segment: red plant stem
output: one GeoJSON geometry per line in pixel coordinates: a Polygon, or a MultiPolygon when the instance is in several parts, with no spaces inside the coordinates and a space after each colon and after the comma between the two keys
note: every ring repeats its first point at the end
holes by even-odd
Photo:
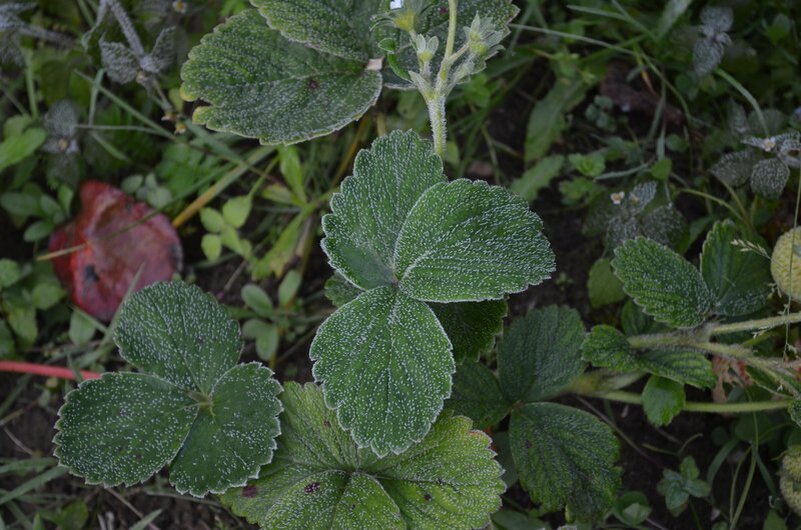
{"type": "MultiPolygon", "coordinates": [[[[76,380],[75,372],[68,368],[31,363],[10,361],[0,361],[0,372],[9,372],[24,373],[72,380],[76,380]]],[[[99,378],[102,375],[95,372],[81,370],[80,373],[84,380],[99,378]]]]}

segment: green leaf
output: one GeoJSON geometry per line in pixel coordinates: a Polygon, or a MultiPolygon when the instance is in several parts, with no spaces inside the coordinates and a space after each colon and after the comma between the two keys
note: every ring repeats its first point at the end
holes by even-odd
{"type": "Polygon", "coordinates": [[[654,425],[658,427],[664,426],[669,424],[675,416],[679,414],[684,406],[686,399],[683,385],[672,380],[656,376],[651,376],[645,386],[642,393],[643,409],[649,421],[654,425]]]}
{"type": "Polygon", "coordinates": [[[546,96],[537,103],[529,118],[525,142],[525,161],[537,160],[547,154],[551,146],[567,128],[566,114],[583,100],[588,88],[587,84],[579,76],[573,77],[559,77],[546,96]]]}
{"type": "Polygon", "coordinates": [[[510,185],[510,191],[521,196],[530,202],[534,201],[538,196],[541,190],[548,187],[553,179],[560,174],[564,161],[564,155],[556,155],[543,158],[537,162],[535,166],[526,171],[510,185]]]}
{"type": "Polygon", "coordinates": [[[123,358],[151,374],[124,373],[106,374],[100,379],[85,382],[69,394],[59,412],[58,431],[54,441],[60,462],[91,483],[130,484],[144,480],[171,461],[170,481],[179,492],[202,496],[209,492],[220,493],[256,476],[260,467],[271,460],[279,427],[277,417],[282,407],[276,395],[282,390],[270,370],[255,363],[236,365],[241,345],[237,324],[213,298],[194,287],[178,282],[154,284],[132,295],[122,306],[115,338],[123,358]]]}
{"type": "Polygon", "coordinates": [[[15,261],[3,258],[5,259],[0,259],[0,290],[9,287],[17,282],[21,276],[21,270],[19,265],[15,261]]]}
{"type": "Polygon", "coordinates": [[[283,396],[285,411],[282,417],[282,431],[273,463],[263,468],[259,479],[242,488],[228,491],[220,499],[235,513],[264,528],[345,529],[377,528],[388,529],[417,528],[482,528],[489,522],[488,516],[500,506],[499,496],[505,489],[500,477],[502,470],[494,460],[487,435],[470,429],[470,422],[465,418],[445,415],[436,422],[423,440],[401,455],[380,459],[370,451],[358,448],[347,433],[338,427],[336,413],[328,408],[318,386],[288,383],[283,396]]]}
{"type": "Polygon", "coordinates": [[[636,356],[626,337],[614,327],[606,325],[598,325],[593,327],[581,346],[583,358],[596,367],[607,368],[617,371],[636,371],[639,367],[636,356]]]}
{"type": "Polygon", "coordinates": [[[206,258],[211,261],[219,259],[222,251],[222,240],[220,236],[215,234],[205,234],[201,240],[201,247],[206,258]]]}
{"type": "Polygon", "coordinates": [[[676,516],[683,512],[686,507],[690,497],[707,497],[711,492],[710,485],[698,478],[700,474],[693,458],[688,455],[680,465],[680,473],[669,469],[663,470],[663,477],[657,485],[657,491],[664,496],[666,505],[673,515],[676,516]]]}
{"type": "Polygon", "coordinates": [[[365,69],[365,63],[341,58],[287,40],[277,31],[271,30],[262,16],[256,10],[247,10],[229,19],[204,38],[189,54],[189,59],[182,68],[182,98],[192,101],[200,98],[211,105],[196,108],[193,119],[211,129],[259,139],[264,144],[290,144],[329,134],[359,118],[375,103],[382,88],[382,80],[379,72],[365,69]]]}
{"type": "Polygon", "coordinates": [[[30,128],[18,135],[7,137],[0,145],[0,171],[5,169],[20,162],[34,153],[44,142],[47,138],[47,134],[43,129],[35,128],[30,128]]]}
{"type": "Polygon", "coordinates": [[[477,301],[502,298],[505,293],[520,291],[543,280],[553,269],[553,255],[541,231],[542,223],[523,200],[498,187],[489,187],[486,183],[461,180],[445,183],[440,159],[434,155],[430,145],[411,132],[393,134],[375,141],[371,149],[359,153],[353,175],[343,183],[342,191],[331,198],[332,213],[322,219],[326,236],[322,244],[332,266],[357,286],[368,289],[384,285],[399,284],[402,291],[413,298],[434,302],[477,301]]]}
{"type": "Polygon", "coordinates": [[[228,224],[235,228],[241,228],[245,223],[250,213],[252,203],[250,196],[244,196],[232,198],[225,202],[222,209],[222,216],[228,224]]]}
{"type": "Polygon", "coordinates": [[[668,0],[668,1],[663,9],[658,22],[657,31],[657,35],[659,39],[665,37],[673,26],[687,10],[692,2],[692,0],[668,0]]]}
{"type": "Polygon", "coordinates": [[[175,457],[197,414],[195,403],[185,392],[160,378],[149,375],[122,372],[105,374],[99,379],[86,381],[67,395],[64,405],[59,412],[55,453],[61,464],[67,466],[73,474],[84,477],[89,484],[117,485],[122,484],[130,485],[146,480],[175,457]]]}
{"type": "Polygon", "coordinates": [[[613,465],[619,454],[618,443],[610,428],[591,415],[577,409],[554,403],[536,403],[526,405],[512,413],[510,425],[510,441],[515,464],[520,476],[521,483],[533,500],[544,511],[554,511],[564,506],[580,521],[597,519],[611,506],[620,483],[620,470],[613,465]]]}
{"type": "Polygon", "coordinates": [[[501,391],[498,379],[490,369],[478,362],[466,361],[458,366],[453,381],[453,389],[450,399],[446,402],[446,406],[456,412],[472,419],[477,427],[484,429],[493,427],[505,417],[510,408],[510,404],[501,391]]]}
{"type": "Polygon", "coordinates": [[[595,308],[618,302],[624,299],[625,295],[622,284],[614,274],[612,269],[610,260],[603,258],[599,258],[590,269],[587,284],[588,294],[592,307],[595,308]]]}
{"type": "Polygon", "coordinates": [[[612,264],[618,277],[622,281],[625,292],[647,313],[657,320],[678,328],[688,328],[702,324],[713,307],[714,300],[699,271],[683,258],[670,249],[653,241],[640,237],[627,241],[616,249],[612,264]]]}
{"type": "Polygon", "coordinates": [[[461,179],[431,186],[415,204],[401,230],[395,250],[395,265],[401,290],[411,297],[421,300],[439,302],[474,301],[502,298],[506,293],[519,292],[546,279],[555,268],[553,253],[542,231],[542,222],[524,200],[499,187],[491,187],[485,182],[461,179]]]}
{"type": "Polygon", "coordinates": [[[641,353],[638,357],[639,368],[650,373],[670,379],[679,383],[688,384],[700,388],[713,388],[717,381],[717,377],[713,369],[711,361],[702,353],[694,351],[678,350],[654,350],[641,353]]]}
{"type": "Polygon", "coordinates": [[[258,476],[261,466],[271,461],[280,427],[277,417],[282,408],[276,396],[281,390],[279,383],[274,379],[270,370],[257,363],[249,363],[235,366],[222,375],[215,384],[207,407],[201,404],[198,414],[186,439],[170,467],[170,480],[179,492],[188,492],[195,496],[202,496],[207,492],[221,493],[233,486],[242,486],[246,479],[258,476]]]}
{"type": "Polygon", "coordinates": [[[297,293],[302,281],[302,275],[296,270],[290,270],[285,276],[279,285],[278,292],[279,303],[280,307],[288,307],[295,300],[297,293]]]}
{"type": "Polygon", "coordinates": [[[68,335],[71,341],[77,345],[84,345],[88,343],[94,335],[96,331],[96,329],[92,319],[86,314],[80,311],[76,310],[71,315],[68,335]]]}
{"type": "Polygon", "coordinates": [[[340,424],[350,432],[359,447],[370,447],[378,454],[399,453],[423,438],[441,410],[443,401],[450,393],[452,375],[455,369],[450,343],[435,315],[424,303],[412,299],[392,287],[379,287],[364,293],[338,310],[321,325],[311,346],[310,357],[316,362],[313,369],[315,380],[323,384],[327,404],[336,409],[340,424]]]}
{"type": "Polygon", "coordinates": [[[274,309],[272,301],[267,293],[260,287],[254,284],[247,284],[241,288],[241,297],[245,304],[253,310],[259,315],[264,317],[272,314],[274,309]]]}
{"type": "Polygon", "coordinates": [[[199,213],[201,222],[206,230],[213,233],[219,233],[223,230],[227,223],[221,213],[216,210],[209,208],[202,208],[199,213]]]}
{"type": "Polygon", "coordinates": [[[357,297],[363,290],[351,283],[339,272],[335,272],[325,283],[325,295],[336,307],[340,307],[344,305],[357,297]]]}
{"type": "Polygon", "coordinates": [[[714,386],[717,380],[710,361],[700,352],[681,350],[655,350],[636,353],[622,333],[613,327],[605,325],[598,325],[593,328],[582,345],[582,353],[584,358],[595,366],[624,372],[643,371],[671,379],[679,383],[685,383],[701,388],[709,388],[714,386]]]}
{"type": "Polygon", "coordinates": [[[237,323],[216,300],[196,287],[179,282],[155,284],[138,292],[125,301],[120,310],[115,339],[122,357],[143,370],[159,376],[179,387],[187,390],[209,393],[217,380],[237,363],[242,347],[242,341],[237,323]]]}
{"type": "Polygon", "coordinates": [[[705,282],[716,299],[715,312],[725,316],[740,316],[752,313],[762,308],[771,292],[772,277],[770,271],[770,261],[753,251],[743,251],[743,248],[735,246],[734,242],[739,236],[738,231],[733,223],[729,220],[715,224],[705,240],[701,256],[700,267],[705,282]]]}
{"type": "Polygon", "coordinates": [[[61,286],[55,283],[38,283],[33,289],[31,294],[33,305],[40,310],[46,310],[51,308],[61,300],[66,293],[61,287],[61,286]]]}
{"type": "Polygon", "coordinates": [[[371,28],[374,16],[383,11],[386,3],[384,0],[361,0],[355,1],[329,0],[252,0],[251,4],[265,17],[270,27],[279,31],[289,40],[305,44],[320,51],[348,59],[365,62],[372,57],[373,48],[367,44],[371,42],[371,28]]]}
{"type": "Polygon", "coordinates": [[[503,330],[503,319],[507,312],[507,303],[502,300],[489,300],[480,302],[470,302],[443,304],[431,303],[430,306],[451,341],[455,360],[459,363],[466,360],[476,361],[482,355],[490,352],[495,344],[495,337],[503,330]]]}
{"type": "Polygon", "coordinates": [[[581,357],[581,348],[585,333],[583,324],[577,311],[566,307],[549,306],[542,309],[531,310],[525,317],[516,319],[505,333],[498,349],[498,366],[501,385],[504,394],[510,402],[521,401],[526,403],[547,399],[555,395],[584,371],[584,363],[581,357]]]}
{"type": "Polygon", "coordinates": [[[361,151],[355,159],[353,175],[345,179],[339,192],[331,200],[331,213],[323,217],[323,226],[326,236],[321,244],[332,266],[357,286],[367,289],[392,283],[395,277],[396,246],[401,229],[411,210],[426,190],[435,184],[445,182],[441,160],[434,153],[430,142],[422,140],[414,131],[394,132],[374,141],[370,149],[361,151]]]}

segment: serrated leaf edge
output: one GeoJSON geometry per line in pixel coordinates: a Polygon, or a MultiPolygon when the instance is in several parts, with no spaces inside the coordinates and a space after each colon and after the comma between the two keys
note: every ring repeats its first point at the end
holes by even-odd
{"type": "MultiPolygon", "coordinates": [[[[318,378],[316,361],[312,369],[312,377],[322,390],[324,403],[328,409],[336,412],[337,420],[341,428],[350,434],[351,438],[359,449],[368,448],[380,458],[387,456],[390,452],[396,455],[402,454],[413,445],[419,443],[426,437],[445,406],[445,402],[451,397],[453,386],[453,376],[456,371],[456,364],[453,358],[453,346],[445,330],[434,312],[427,304],[422,303],[431,314],[448,342],[453,366],[450,376],[450,384],[447,392],[443,397],[440,406],[433,414],[432,418],[428,421],[428,425],[422,434],[413,436],[406,445],[391,447],[389,451],[383,453],[355,433],[350,425],[345,425],[340,416],[340,404],[332,403],[329,399],[325,381],[318,378]]],[[[322,322],[310,346],[310,352],[314,349],[314,345],[325,322],[322,322]]],[[[332,315],[340,311],[356,301],[359,296],[339,308],[332,315]]],[[[310,359],[315,362],[317,358],[312,358],[310,353],[310,359]]],[[[381,289],[387,286],[381,286],[373,289],[381,289]]],[[[372,291],[372,289],[363,292],[366,293],[372,291]]],[[[404,296],[408,296],[401,292],[404,296]]]]}
{"type": "MultiPolygon", "coordinates": [[[[236,364],[227,370],[215,383],[210,393],[210,397],[213,399],[215,390],[218,383],[231,371],[240,366],[257,365],[258,370],[267,370],[270,376],[270,380],[279,391],[272,395],[278,406],[277,414],[273,418],[276,424],[277,433],[270,439],[269,448],[269,455],[265,449],[266,458],[263,462],[260,460],[252,466],[251,470],[241,483],[231,483],[219,490],[211,489],[202,492],[194,491],[190,488],[183,490],[176,485],[172,480],[171,475],[169,480],[170,484],[181,494],[190,493],[193,497],[202,498],[208,493],[217,494],[221,494],[232,488],[245,486],[249,480],[258,478],[261,468],[266,465],[272,462],[277,445],[276,439],[281,435],[281,424],[278,418],[284,409],[283,404],[278,397],[283,391],[283,387],[278,380],[273,377],[274,373],[271,369],[256,361],[247,363],[242,363],[236,364]]],[[[184,445],[197,417],[193,421],[189,431],[181,444],[179,451],[184,445]]],[[[177,452],[167,464],[169,466],[177,455],[177,452]]]]}
{"type": "Polygon", "coordinates": [[[184,390],[159,376],[153,374],[140,372],[121,371],[119,372],[106,372],[102,374],[100,378],[83,380],[78,386],[67,393],[64,398],[64,402],[57,412],[57,420],[54,426],[57,432],[51,441],[55,446],[53,454],[58,460],[58,466],[66,468],[72,475],[83,478],[86,485],[100,485],[106,488],[113,487],[123,484],[127,487],[138,484],[142,484],[151,478],[171,463],[175,458],[182,447],[198,415],[197,411],[184,438],[178,446],[174,454],[171,455],[162,467],[146,477],[136,482],[130,482],[122,481],[114,483],[110,483],[100,480],[96,481],[90,478],[72,466],[63,464],[60,456],[62,425],[62,412],[70,403],[72,395],[77,393],[80,389],[88,385],[94,384],[93,381],[100,381],[104,379],[110,379],[122,374],[143,375],[153,378],[180,391],[184,390]]]}
{"type": "Polygon", "coordinates": [[[617,255],[618,249],[622,248],[625,244],[632,244],[641,240],[655,244],[675,254],[692,267],[700,276],[703,285],[709,295],[709,300],[713,302],[703,320],[697,324],[692,326],[674,326],[673,323],[663,320],[657,315],[650,313],[648,308],[641,304],[640,298],[633,295],[629,292],[626,286],[626,282],[621,280],[624,292],[631,298],[644,314],[652,317],[657,321],[679,329],[691,329],[704,323],[704,322],[709,315],[709,311],[713,309],[717,299],[710,290],[699,269],[685,258],[668,247],[649,238],[643,236],[639,236],[629,240],[615,250],[615,259],[612,259],[611,264],[616,276],[620,279],[617,273],[618,269],[617,264],[617,255]]]}

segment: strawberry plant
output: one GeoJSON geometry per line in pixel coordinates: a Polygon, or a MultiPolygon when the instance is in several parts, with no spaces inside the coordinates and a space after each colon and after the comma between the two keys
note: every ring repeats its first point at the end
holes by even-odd
{"type": "Polygon", "coordinates": [[[272,528],[713,528],[795,528],[801,515],[800,248],[801,109],[796,56],[801,48],[791,6],[781,2],[550,2],[511,0],[224,0],[213,5],[169,0],[0,4],[1,151],[0,156],[0,306],[0,384],[10,388],[0,401],[0,528],[183,527],[190,524],[272,528]],[[161,494],[184,511],[149,508],[161,494]]]}

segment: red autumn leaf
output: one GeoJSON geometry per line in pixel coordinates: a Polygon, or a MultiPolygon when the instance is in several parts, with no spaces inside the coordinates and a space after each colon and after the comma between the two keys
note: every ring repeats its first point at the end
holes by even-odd
{"type": "Polygon", "coordinates": [[[49,250],[53,252],[79,246],[77,249],[53,259],[55,273],[70,294],[72,301],[80,308],[100,320],[110,321],[141,267],[141,273],[135,291],[155,282],[169,280],[182,266],[182,250],[178,236],[167,217],[159,213],[143,221],[154,212],[150,207],[133,199],[111,185],[96,181],[87,181],[80,188],[81,210],[76,218],[53,233],[50,239],[49,250]]]}

